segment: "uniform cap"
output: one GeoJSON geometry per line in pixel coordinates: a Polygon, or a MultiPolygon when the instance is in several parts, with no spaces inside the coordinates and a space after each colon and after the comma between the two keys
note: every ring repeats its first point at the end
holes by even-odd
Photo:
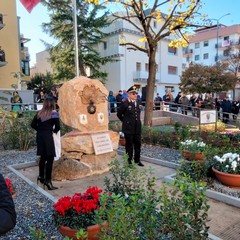
{"type": "Polygon", "coordinates": [[[129,93],[138,93],[137,88],[137,87],[133,85],[134,86],[132,86],[126,91],[129,93]]]}

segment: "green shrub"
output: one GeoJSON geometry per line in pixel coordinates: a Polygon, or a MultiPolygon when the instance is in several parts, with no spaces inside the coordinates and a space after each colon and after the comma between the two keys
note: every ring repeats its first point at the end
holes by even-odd
{"type": "Polygon", "coordinates": [[[0,137],[1,135],[1,143],[4,149],[18,149],[22,151],[26,151],[34,144],[35,140],[35,134],[34,130],[30,126],[32,119],[31,117],[20,117],[22,118],[17,117],[12,119],[11,122],[6,122],[1,130],[0,137]]]}
{"type": "Polygon", "coordinates": [[[177,175],[176,179],[173,181],[172,186],[175,187],[168,192],[164,184],[161,190],[161,210],[160,212],[162,224],[161,228],[164,233],[170,233],[171,239],[194,240],[199,240],[208,239],[208,228],[206,224],[207,218],[207,214],[209,207],[207,203],[206,190],[206,185],[204,182],[194,181],[188,176],[186,174],[183,176],[177,175]]]}
{"type": "Polygon", "coordinates": [[[116,160],[111,164],[110,172],[112,176],[105,179],[105,190],[113,194],[104,196],[100,199],[102,207],[99,209],[97,222],[102,222],[106,217],[109,224],[109,229],[102,232],[99,236],[100,239],[108,240],[113,239],[124,240],[126,239],[133,240],[178,239],[183,240],[199,240],[207,239],[208,233],[208,227],[206,226],[207,212],[209,208],[207,204],[207,198],[205,194],[206,188],[204,182],[195,181],[185,174],[182,176],[178,175],[176,179],[173,183],[169,192],[165,184],[161,187],[160,191],[157,191],[157,186],[154,178],[151,169],[147,169],[137,168],[135,164],[130,168],[127,163],[126,155],[123,162],[116,160]]]}

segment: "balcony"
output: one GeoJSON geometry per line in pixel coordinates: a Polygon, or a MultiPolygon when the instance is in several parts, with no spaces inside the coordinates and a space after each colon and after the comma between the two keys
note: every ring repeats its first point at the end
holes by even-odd
{"type": "Polygon", "coordinates": [[[184,51],[184,54],[193,54],[193,49],[188,49],[187,47],[184,51]]]}
{"type": "Polygon", "coordinates": [[[220,48],[218,49],[223,48],[228,48],[235,45],[239,45],[240,43],[239,39],[238,41],[230,40],[224,40],[222,41],[217,44],[215,44],[215,48],[220,48]]]}
{"type": "MultiPolygon", "coordinates": [[[[137,83],[147,83],[149,73],[146,71],[135,71],[133,74],[133,81],[137,83]]],[[[156,75],[156,82],[160,82],[160,75],[158,72],[156,75]]]]}

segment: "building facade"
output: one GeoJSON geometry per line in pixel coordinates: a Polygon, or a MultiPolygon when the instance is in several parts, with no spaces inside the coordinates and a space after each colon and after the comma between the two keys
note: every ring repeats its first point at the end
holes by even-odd
{"type": "MultiPolygon", "coordinates": [[[[147,85],[148,73],[148,57],[146,53],[139,51],[134,51],[125,46],[120,46],[120,44],[123,40],[127,42],[135,42],[144,47],[145,43],[140,43],[139,39],[143,37],[140,32],[135,29],[132,25],[120,19],[115,21],[108,27],[104,31],[109,35],[102,41],[104,42],[98,44],[97,49],[100,52],[101,56],[108,57],[113,57],[118,61],[109,63],[101,68],[108,73],[108,79],[105,85],[106,85],[107,89],[112,90],[115,94],[120,90],[126,90],[134,84],[138,86],[141,92],[143,88],[147,85]]],[[[182,72],[182,67],[183,55],[182,48],[177,48],[179,49],[169,47],[170,39],[163,39],[158,44],[158,48],[156,57],[157,71],[156,75],[155,94],[158,93],[163,96],[167,90],[171,90],[173,95],[176,96],[179,90],[180,76],[182,72]]],[[[156,21],[153,27],[158,28],[158,22],[156,21]]]]}
{"type": "Polygon", "coordinates": [[[23,37],[25,36],[20,35],[19,27],[19,23],[20,19],[17,15],[16,4],[16,0],[9,0],[7,1],[0,1],[0,55],[3,55],[0,58],[0,89],[4,90],[5,89],[21,89],[26,87],[26,83],[30,78],[30,73],[29,64],[30,58],[28,52],[28,48],[25,47],[25,43],[30,40],[23,37]]]}
{"type": "Polygon", "coordinates": [[[31,69],[31,76],[35,75],[36,74],[46,74],[48,72],[53,73],[53,68],[52,68],[49,60],[50,58],[49,52],[46,50],[44,51],[42,51],[36,54],[36,63],[31,69]]]}
{"type": "MultiPolygon", "coordinates": [[[[185,59],[184,68],[187,67],[190,63],[207,65],[211,66],[216,64],[221,61],[223,62],[228,60],[230,56],[230,49],[240,49],[240,25],[227,26],[219,24],[220,25],[214,25],[210,27],[196,30],[195,33],[190,40],[190,44],[185,50],[184,55],[185,59]]],[[[240,99],[240,86],[236,85],[235,92],[231,91],[227,93],[232,99],[234,95],[240,99]]],[[[239,68],[237,73],[239,76],[240,70],[239,68]]]]}

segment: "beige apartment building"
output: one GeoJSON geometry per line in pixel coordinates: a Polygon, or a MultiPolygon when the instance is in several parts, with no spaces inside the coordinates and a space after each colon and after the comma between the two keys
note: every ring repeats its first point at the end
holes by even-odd
{"type": "Polygon", "coordinates": [[[23,45],[31,39],[24,38],[23,35],[20,35],[19,26],[19,22],[20,18],[17,17],[16,0],[5,0],[0,2],[0,90],[12,90],[15,88],[19,90],[26,88],[26,81],[30,80],[30,73],[29,64],[30,58],[29,59],[28,49],[23,45]]]}

